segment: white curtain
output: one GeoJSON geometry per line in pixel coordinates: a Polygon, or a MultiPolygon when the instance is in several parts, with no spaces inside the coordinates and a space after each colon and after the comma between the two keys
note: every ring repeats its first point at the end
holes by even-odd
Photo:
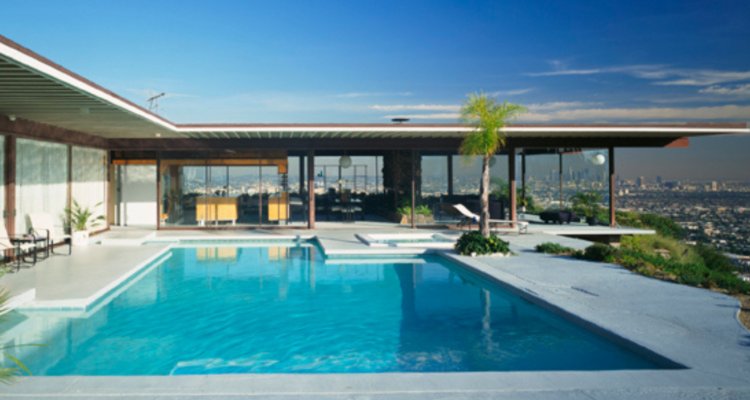
{"type": "Polygon", "coordinates": [[[29,213],[45,212],[51,215],[60,234],[61,233],[67,204],[68,190],[68,146],[61,144],[25,139],[18,139],[16,143],[16,154],[17,160],[16,169],[16,234],[26,233],[30,227],[27,217],[29,213]]]}
{"type": "Polygon", "coordinates": [[[0,213],[2,213],[3,218],[2,220],[5,224],[5,196],[4,171],[4,167],[5,159],[4,161],[5,151],[5,136],[0,135],[0,213]]]}
{"type": "MultiPolygon", "coordinates": [[[[101,215],[105,215],[106,206],[105,202],[106,196],[106,152],[103,150],[74,146],[72,150],[72,199],[76,201],[81,208],[88,208],[94,210],[94,217],[101,215]]],[[[104,224],[101,222],[94,230],[104,229],[104,224]]]]}

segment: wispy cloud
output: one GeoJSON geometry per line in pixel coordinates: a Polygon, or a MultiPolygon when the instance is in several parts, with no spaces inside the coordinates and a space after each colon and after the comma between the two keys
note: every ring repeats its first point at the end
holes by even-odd
{"type": "Polygon", "coordinates": [[[660,85],[709,86],[724,83],[746,81],[750,80],[750,71],[723,71],[707,69],[689,69],[673,68],[662,65],[632,65],[628,66],[582,69],[561,69],[552,71],[526,74],[533,77],[579,75],[610,74],[624,74],[643,79],[658,80],[653,84],[660,85]]]}
{"type": "MultiPolygon", "coordinates": [[[[519,120],[523,122],[583,121],[604,121],[608,122],[629,121],[662,121],[685,120],[745,120],[750,114],[750,106],[729,105],[706,107],[686,107],[682,108],[670,107],[624,108],[613,108],[593,107],[596,103],[574,102],[553,102],[529,105],[530,112],[522,116],[519,120]]],[[[408,118],[416,120],[455,120],[459,117],[458,113],[442,113],[407,114],[389,115],[382,118],[408,118]]]]}
{"type": "Polygon", "coordinates": [[[586,102],[574,101],[572,102],[554,102],[542,103],[530,104],[526,107],[532,112],[552,111],[570,109],[586,107],[592,107],[597,106],[602,104],[598,102],[586,102]]]}
{"type": "Polygon", "coordinates": [[[534,90],[534,88],[526,88],[524,89],[507,90],[501,91],[497,91],[488,93],[488,95],[492,97],[505,96],[514,96],[524,94],[530,92],[534,90]]]}
{"type": "Polygon", "coordinates": [[[567,69],[567,67],[568,63],[562,60],[548,60],[547,63],[548,63],[552,66],[554,70],[558,71],[567,69]]]}
{"type": "Polygon", "coordinates": [[[750,96],[750,84],[744,84],[746,85],[726,86],[721,86],[717,85],[711,86],[707,88],[699,90],[700,93],[727,96],[750,96]]]}
{"type": "Polygon", "coordinates": [[[414,120],[426,119],[433,120],[447,120],[449,119],[456,120],[460,117],[458,113],[432,113],[430,114],[408,114],[390,115],[382,117],[385,119],[402,118],[406,118],[414,120]]]}
{"type": "Polygon", "coordinates": [[[612,121],[637,120],[744,120],[750,113],[750,106],[727,105],[723,106],[673,108],[669,107],[634,108],[590,108],[561,110],[544,113],[532,112],[521,117],[522,121],[535,121],[539,122],[558,121],[589,121],[593,120],[612,121]]]}
{"type": "Polygon", "coordinates": [[[381,92],[353,92],[351,93],[338,94],[334,97],[350,98],[367,97],[377,97],[398,96],[411,96],[414,94],[410,92],[399,92],[395,93],[381,92]]]}
{"type": "Polygon", "coordinates": [[[420,104],[418,105],[374,105],[369,107],[372,109],[382,111],[458,111],[461,106],[459,105],[450,105],[420,104]]]}
{"type": "MultiPolygon", "coordinates": [[[[458,112],[462,106],[458,104],[422,104],[410,105],[398,104],[396,105],[376,105],[370,106],[371,109],[381,111],[444,111],[458,112]]],[[[554,102],[530,104],[526,107],[533,111],[544,111],[566,109],[599,105],[601,103],[593,102],[576,102],[554,102]]]]}

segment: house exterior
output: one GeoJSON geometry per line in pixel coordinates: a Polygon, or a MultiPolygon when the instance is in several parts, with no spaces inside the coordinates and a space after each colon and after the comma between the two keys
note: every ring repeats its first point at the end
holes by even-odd
{"type": "MultiPolygon", "coordinates": [[[[0,163],[2,182],[0,196],[7,230],[11,236],[28,232],[27,214],[47,211],[61,220],[72,199],[106,216],[107,225],[142,225],[165,229],[315,228],[317,220],[353,222],[374,216],[416,227],[455,223],[456,216],[448,215],[442,204],[472,201],[479,178],[458,154],[459,145],[470,128],[456,124],[175,124],[13,42],[0,36],[0,163]]],[[[516,124],[506,128],[507,144],[493,164],[493,175],[502,177],[510,188],[502,210],[508,209],[507,219],[516,220],[519,201],[516,188],[535,185],[551,207],[564,207],[572,190],[599,190],[610,205],[610,224],[614,226],[615,154],[618,147],[688,147],[692,136],[750,133],[747,123],[743,123],[605,124],[516,124]],[[545,160],[536,164],[535,177],[527,182],[527,171],[535,160],[545,160]],[[585,187],[571,183],[587,181],[595,182],[585,187]]]]}

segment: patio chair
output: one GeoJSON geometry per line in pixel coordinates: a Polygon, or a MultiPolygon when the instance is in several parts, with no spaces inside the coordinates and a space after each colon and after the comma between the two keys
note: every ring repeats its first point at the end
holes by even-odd
{"type": "Polygon", "coordinates": [[[16,256],[17,267],[16,271],[20,271],[21,262],[27,262],[24,255],[33,254],[33,261],[29,262],[33,265],[35,265],[37,261],[36,248],[36,244],[32,242],[26,242],[10,238],[4,224],[0,224],[0,250],[5,251],[13,250],[15,258],[16,256]]]}
{"type": "MultiPolygon", "coordinates": [[[[471,226],[472,223],[479,223],[480,217],[470,211],[462,204],[454,204],[453,207],[465,218],[457,225],[462,228],[467,225],[471,226]]],[[[500,225],[511,225],[515,224],[516,226],[515,230],[520,234],[527,233],[529,222],[523,221],[519,221],[495,219],[490,219],[489,221],[490,227],[500,225]]]]}
{"type": "Polygon", "coordinates": [[[28,216],[31,223],[30,233],[46,238],[47,242],[47,255],[49,255],[50,250],[54,255],[54,245],[60,243],[67,243],[69,248],[68,256],[72,254],[72,243],[71,236],[67,234],[60,234],[56,231],[52,217],[49,213],[30,213],[28,216]]]}

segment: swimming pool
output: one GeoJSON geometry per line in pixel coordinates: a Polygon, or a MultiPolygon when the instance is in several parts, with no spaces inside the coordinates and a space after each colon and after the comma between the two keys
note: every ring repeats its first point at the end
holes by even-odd
{"type": "Polygon", "coordinates": [[[146,271],[110,301],[86,312],[14,312],[5,328],[4,341],[48,344],[49,348],[28,347],[12,350],[10,354],[21,358],[35,375],[162,375],[260,373],[349,373],[656,369],[660,367],[619,346],[482,279],[437,256],[391,259],[325,259],[318,248],[308,242],[260,247],[172,247],[171,256],[146,271]]]}

